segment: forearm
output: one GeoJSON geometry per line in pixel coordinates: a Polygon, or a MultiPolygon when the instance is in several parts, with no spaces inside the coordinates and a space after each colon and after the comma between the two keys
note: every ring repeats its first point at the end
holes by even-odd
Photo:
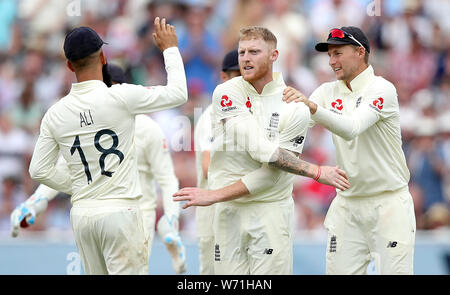
{"type": "Polygon", "coordinates": [[[33,172],[30,169],[30,174],[32,179],[40,183],[58,191],[63,192],[67,194],[72,194],[71,187],[72,183],[69,175],[64,174],[64,172],[59,170],[55,168],[53,168],[47,171],[37,172],[33,172]]]}
{"type": "MultiPolygon", "coordinates": [[[[321,107],[316,105],[315,112],[313,113],[311,107],[310,108],[312,115],[311,117],[315,122],[320,124],[329,130],[333,133],[347,140],[351,140],[355,138],[366,130],[378,121],[378,116],[371,111],[362,106],[361,106],[359,110],[350,117],[344,115],[340,115],[325,109],[321,107]]],[[[308,105],[316,104],[311,102],[308,105]]]]}
{"type": "Polygon", "coordinates": [[[58,153],[58,149],[55,143],[47,138],[39,137],[30,164],[29,169],[30,177],[34,180],[51,188],[68,194],[72,194],[71,188],[72,184],[69,172],[67,166],[60,163],[59,160],[57,164],[58,153]]]}
{"type": "Polygon", "coordinates": [[[212,191],[215,197],[214,203],[221,202],[223,202],[233,200],[250,194],[250,193],[245,184],[240,180],[231,185],[212,191]]]}
{"type": "Polygon", "coordinates": [[[59,192],[47,186],[40,184],[42,185],[39,185],[35,192],[33,194],[44,198],[49,201],[53,200],[58,194],[59,192]]]}
{"type": "Polygon", "coordinates": [[[293,153],[283,149],[278,148],[273,155],[269,165],[287,172],[311,178],[316,178],[318,174],[319,170],[319,166],[314,164],[309,163],[300,159],[293,153]]]}
{"type": "Polygon", "coordinates": [[[47,186],[41,184],[31,196],[25,201],[25,205],[29,207],[34,209],[36,216],[39,216],[41,213],[45,211],[48,205],[48,202],[52,200],[58,193],[59,192],[47,186]]]}
{"type": "Polygon", "coordinates": [[[178,48],[176,47],[171,47],[166,49],[163,53],[165,63],[165,67],[167,72],[167,86],[165,86],[170,93],[169,98],[173,99],[176,103],[181,104],[187,101],[188,95],[187,91],[187,87],[186,76],[183,61],[178,48]]]}
{"type": "Polygon", "coordinates": [[[278,169],[273,167],[269,167],[267,164],[263,164],[260,168],[253,171],[242,177],[241,180],[247,188],[250,194],[258,193],[267,189],[271,187],[276,184],[279,179],[281,175],[282,171],[278,169]]]}
{"type": "Polygon", "coordinates": [[[270,167],[265,164],[260,168],[255,170],[242,177],[240,180],[233,184],[218,190],[214,191],[217,196],[217,202],[220,202],[232,200],[248,195],[258,193],[267,189],[275,185],[279,179],[282,171],[276,167],[270,167]]]}

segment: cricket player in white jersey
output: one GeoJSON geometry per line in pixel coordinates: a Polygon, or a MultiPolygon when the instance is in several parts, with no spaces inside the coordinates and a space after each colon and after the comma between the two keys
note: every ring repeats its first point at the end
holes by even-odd
{"type": "Polygon", "coordinates": [[[118,84],[109,88],[102,80],[106,78],[102,71],[106,66],[106,58],[101,48],[104,43],[94,30],[86,27],[80,27],[73,30],[65,37],[64,48],[68,67],[75,72],[78,83],[74,83],[69,94],[61,99],[48,110],[42,119],[40,132],[29,168],[30,174],[33,179],[54,189],[71,195],[71,222],[76,242],[86,274],[148,274],[148,252],[139,205],[139,200],[142,196],[137,164],[137,157],[134,146],[135,122],[136,115],[175,107],[187,101],[187,89],[183,62],[177,46],[177,37],[173,26],[166,24],[165,19],[155,18],[155,32],[153,36],[164,57],[168,81],[166,86],[146,87],[128,84],[118,84]],[[58,168],[55,164],[59,151],[67,163],[70,173],[58,168]]]}
{"type": "Polygon", "coordinates": [[[294,175],[289,172],[310,177],[324,183],[344,189],[348,187],[345,172],[336,167],[318,166],[300,160],[297,156],[302,150],[310,117],[307,108],[282,103],[282,95],[286,86],[280,73],[272,73],[272,67],[277,58],[276,38],[268,29],[260,27],[249,27],[241,30],[239,45],[239,63],[242,76],[234,78],[216,87],[213,96],[211,120],[212,120],[214,140],[212,145],[208,179],[209,190],[194,188],[185,188],[174,194],[174,199],[178,201],[188,200],[183,209],[193,205],[203,206],[217,203],[214,219],[215,251],[214,274],[292,274],[293,199],[292,194],[294,175]]]}
{"type": "Polygon", "coordinates": [[[393,84],[381,77],[374,74],[374,70],[368,62],[370,48],[368,39],[358,27],[343,27],[339,29],[332,29],[326,42],[318,43],[315,48],[320,52],[328,52],[330,66],[336,75],[337,81],[323,84],[312,93],[309,99],[292,88],[287,90],[283,99],[287,101],[302,101],[309,107],[312,119],[332,132],[338,165],[346,171],[351,185],[350,189],[338,192],[330,207],[325,220],[325,225],[329,233],[328,246],[326,256],[326,274],[364,274],[372,257],[380,274],[413,274],[413,259],[416,226],[413,201],[408,188],[410,175],[402,148],[398,100],[396,90],[393,84]]]}
{"type": "MultiPolygon", "coordinates": [[[[178,190],[178,180],[175,175],[172,160],[161,128],[148,115],[137,115],[135,125],[135,144],[138,161],[138,168],[143,196],[140,200],[140,207],[142,214],[145,237],[148,242],[148,256],[150,257],[155,228],[157,200],[156,188],[154,184],[156,180],[162,192],[164,214],[160,219],[158,225],[159,233],[172,258],[172,264],[176,273],[180,274],[186,272],[185,249],[178,232],[179,204],[172,201],[172,194],[178,190]]],[[[21,227],[27,227],[35,223],[35,218],[45,211],[49,202],[56,197],[59,192],[41,184],[31,196],[11,212],[11,233],[13,237],[17,237],[21,227]]],[[[126,83],[125,74],[121,68],[112,64],[108,64],[108,70],[113,85],[117,84],[126,83]]],[[[63,158],[59,158],[60,162],[67,166],[63,158]]]]}
{"type": "MultiPolygon", "coordinates": [[[[196,229],[199,245],[200,274],[209,275],[214,274],[214,240],[213,225],[215,205],[196,207],[196,229]]],[[[212,105],[209,105],[200,117],[194,130],[194,142],[196,157],[197,183],[197,187],[204,189],[208,189],[208,169],[210,161],[210,152],[212,139],[211,116],[212,105]]],[[[222,62],[222,69],[220,73],[222,83],[240,75],[238,60],[238,54],[237,50],[232,50],[226,54],[222,62]]]]}

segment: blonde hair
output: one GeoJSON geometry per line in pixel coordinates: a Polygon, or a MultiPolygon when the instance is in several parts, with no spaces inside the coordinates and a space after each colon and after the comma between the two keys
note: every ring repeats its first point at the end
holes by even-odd
{"type": "Polygon", "coordinates": [[[243,40],[258,39],[263,39],[266,43],[270,43],[274,45],[275,49],[277,45],[277,39],[273,33],[268,29],[263,27],[255,26],[250,26],[248,27],[242,28],[239,33],[239,41],[243,40]]]}

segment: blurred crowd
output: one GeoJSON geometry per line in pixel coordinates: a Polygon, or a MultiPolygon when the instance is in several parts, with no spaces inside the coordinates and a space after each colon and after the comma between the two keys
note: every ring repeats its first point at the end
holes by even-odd
{"type": "MultiPolygon", "coordinates": [[[[281,72],[287,84],[295,87],[308,95],[323,82],[336,79],[328,64],[328,55],[315,52],[314,45],[319,40],[325,40],[331,28],[351,25],[361,27],[371,42],[370,62],[377,73],[396,85],[400,106],[403,146],[411,174],[410,189],[414,199],[418,229],[428,230],[450,228],[450,0],[201,0],[0,0],[0,231],[9,231],[9,216],[13,208],[30,196],[38,184],[31,180],[28,173],[29,162],[39,130],[40,120],[49,106],[68,93],[76,76],[66,68],[62,47],[65,34],[76,26],[83,25],[93,27],[108,44],[103,47],[109,62],[117,64],[124,68],[130,83],[149,85],[166,84],[166,77],[162,55],[152,40],[153,21],[156,16],[165,17],[176,29],[188,79],[189,101],[180,108],[150,114],[162,127],[167,137],[180,187],[196,186],[195,165],[193,146],[193,127],[201,112],[209,105],[212,92],[218,83],[221,60],[225,53],[236,48],[239,28],[250,25],[260,25],[268,28],[277,36],[280,55],[274,70],[281,72]]],[[[307,178],[297,177],[293,194],[296,206],[296,230],[314,233],[323,230],[323,220],[331,201],[335,196],[335,190],[307,178]]],[[[313,163],[332,165],[336,162],[330,133],[318,125],[309,130],[302,158],[313,163]]],[[[61,194],[49,205],[49,210],[39,219],[33,230],[70,229],[69,216],[70,202],[68,196],[61,194]]],[[[195,230],[194,217],[195,209],[182,210],[180,228],[192,234],[195,230]]]]}

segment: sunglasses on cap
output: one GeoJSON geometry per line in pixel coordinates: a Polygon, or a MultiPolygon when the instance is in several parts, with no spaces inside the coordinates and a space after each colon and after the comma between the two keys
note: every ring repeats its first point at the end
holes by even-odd
{"type": "Polygon", "coordinates": [[[354,41],[360,46],[364,48],[365,48],[354,36],[349,33],[340,29],[335,28],[331,30],[328,36],[328,39],[332,38],[336,38],[343,39],[346,37],[347,37],[354,41]]]}

